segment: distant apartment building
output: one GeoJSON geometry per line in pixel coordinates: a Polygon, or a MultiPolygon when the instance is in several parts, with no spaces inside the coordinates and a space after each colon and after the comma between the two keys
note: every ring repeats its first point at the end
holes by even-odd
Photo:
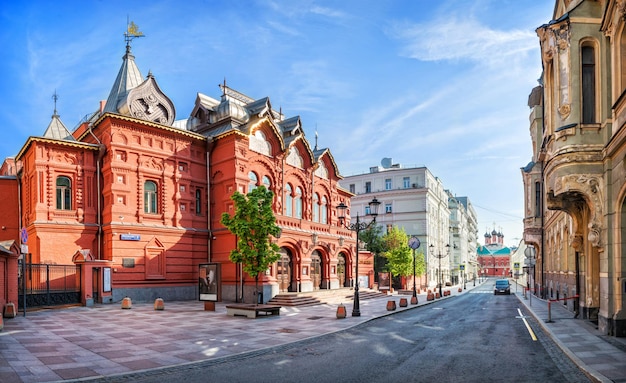
{"type": "Polygon", "coordinates": [[[440,279],[444,283],[462,282],[461,265],[465,265],[465,274],[472,278],[476,270],[476,226],[477,220],[475,212],[467,197],[454,197],[445,188],[441,180],[430,172],[426,166],[403,167],[399,164],[393,164],[390,158],[384,158],[379,166],[370,167],[369,172],[361,174],[346,176],[338,183],[353,194],[351,217],[368,215],[368,203],[375,197],[381,203],[376,221],[385,230],[394,226],[403,229],[409,237],[414,236],[418,238],[421,244],[416,253],[425,258],[427,265],[427,273],[417,283],[423,287],[436,285],[440,279]]]}

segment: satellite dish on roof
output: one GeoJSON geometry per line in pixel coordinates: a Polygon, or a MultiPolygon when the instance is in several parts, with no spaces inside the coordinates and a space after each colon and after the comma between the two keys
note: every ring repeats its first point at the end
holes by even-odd
{"type": "Polygon", "coordinates": [[[381,166],[385,169],[389,169],[392,165],[392,158],[383,158],[381,161],[381,166]]]}

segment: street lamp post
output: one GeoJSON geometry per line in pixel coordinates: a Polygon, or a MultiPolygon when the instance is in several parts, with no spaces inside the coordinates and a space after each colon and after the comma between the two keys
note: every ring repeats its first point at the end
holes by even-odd
{"type": "Polygon", "coordinates": [[[408,246],[412,249],[413,255],[413,294],[411,302],[413,304],[417,304],[416,280],[416,261],[415,250],[420,247],[420,242],[418,238],[414,236],[409,239],[408,246]]]}
{"type": "Polygon", "coordinates": [[[357,222],[346,225],[346,218],[345,214],[348,207],[342,202],[337,206],[339,225],[356,232],[356,280],[354,292],[354,301],[353,305],[352,316],[360,316],[359,284],[359,277],[358,273],[359,261],[359,232],[366,229],[370,226],[375,223],[380,203],[375,197],[373,200],[369,202],[370,211],[369,213],[373,218],[370,223],[360,222],[360,218],[357,212],[356,221],[357,222]]]}
{"type": "Polygon", "coordinates": [[[446,243],[446,252],[447,253],[443,254],[439,251],[436,255],[434,252],[434,246],[432,243],[429,247],[432,255],[438,258],[439,260],[439,271],[438,276],[439,280],[438,285],[439,283],[439,296],[443,298],[442,290],[443,276],[443,272],[441,269],[441,259],[446,257],[448,255],[450,246],[446,243]]]}

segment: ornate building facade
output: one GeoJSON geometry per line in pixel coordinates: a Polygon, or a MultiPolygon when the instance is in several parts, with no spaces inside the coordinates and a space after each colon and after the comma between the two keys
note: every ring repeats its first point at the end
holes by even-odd
{"type": "Polygon", "coordinates": [[[540,44],[543,69],[540,85],[529,96],[530,122],[533,156],[531,162],[522,169],[525,197],[524,242],[534,248],[536,260],[530,276],[536,293],[547,298],[575,297],[564,302],[585,320],[596,321],[604,334],[626,337],[626,249],[623,245],[626,234],[626,126],[626,21],[626,2],[622,0],[557,0],[552,21],[536,29],[540,44]]]}
{"type": "MultiPolygon", "coordinates": [[[[262,184],[275,193],[273,208],[282,232],[279,238],[272,239],[281,247],[282,259],[268,269],[262,279],[264,302],[281,291],[303,292],[352,286],[355,278],[352,271],[356,248],[353,233],[339,225],[334,207],[342,202],[349,206],[351,194],[338,186],[339,170],[329,150],[311,146],[305,137],[299,116],[288,118],[272,108],[269,98],[253,99],[222,84],[220,101],[199,93],[189,119],[176,120],[175,105],[160,88],[152,74],[142,77],[131,52],[129,35],[120,70],[107,99],[96,112],[87,116],[74,131],[67,130],[55,108],[50,124],[43,135],[30,137],[15,157],[5,161],[0,196],[15,202],[16,212],[7,210],[1,225],[11,228],[0,233],[0,240],[10,240],[0,246],[0,282],[6,286],[2,264],[17,263],[21,231],[28,253],[24,257],[31,263],[88,265],[82,275],[83,301],[116,302],[127,296],[137,300],[198,298],[199,264],[208,262],[221,264],[221,300],[253,300],[254,279],[244,274],[240,266],[229,261],[229,254],[236,242],[234,236],[220,224],[221,215],[234,209],[230,196],[236,191],[245,193],[262,184]]],[[[0,301],[9,299],[0,293],[0,301]]]]}

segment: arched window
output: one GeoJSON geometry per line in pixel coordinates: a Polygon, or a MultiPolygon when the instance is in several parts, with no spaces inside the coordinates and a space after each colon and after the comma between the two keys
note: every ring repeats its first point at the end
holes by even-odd
{"type": "Polygon", "coordinates": [[[271,190],[271,182],[268,176],[263,176],[262,180],[262,184],[267,188],[265,189],[271,190]]]}
{"type": "Polygon", "coordinates": [[[71,181],[69,177],[63,176],[59,176],[56,180],[56,208],[60,210],[72,210],[72,190],[71,181]]]}
{"type": "Polygon", "coordinates": [[[325,224],[329,223],[328,222],[328,204],[327,199],[324,195],[322,198],[321,209],[320,216],[321,214],[321,222],[325,224]]]}
{"type": "Polygon", "coordinates": [[[303,214],[302,207],[302,191],[300,187],[296,187],[295,199],[295,203],[296,215],[295,213],[296,218],[302,218],[303,214]]]}
{"type": "Polygon", "coordinates": [[[198,216],[202,215],[202,193],[201,189],[196,189],[195,196],[195,212],[198,216]]]}
{"type": "Polygon", "coordinates": [[[249,172],[249,178],[248,193],[255,189],[257,187],[258,179],[257,175],[253,172],[249,172]]]}
{"type": "Polygon", "coordinates": [[[596,94],[595,90],[596,82],[595,78],[596,78],[595,58],[594,47],[586,45],[582,47],[581,51],[582,69],[582,82],[581,86],[582,96],[582,123],[595,123],[596,121],[595,113],[596,99],[596,94]]]}
{"type": "Polygon", "coordinates": [[[152,181],[146,181],[144,184],[144,212],[150,214],[158,214],[157,205],[157,184],[152,181]]]}
{"type": "Polygon", "coordinates": [[[286,184],[285,191],[285,215],[290,217],[293,216],[293,203],[292,188],[290,184],[286,184]]]}
{"type": "Polygon", "coordinates": [[[313,198],[313,221],[316,222],[320,222],[320,218],[319,213],[320,215],[319,195],[316,193],[314,193],[313,198]]]}

